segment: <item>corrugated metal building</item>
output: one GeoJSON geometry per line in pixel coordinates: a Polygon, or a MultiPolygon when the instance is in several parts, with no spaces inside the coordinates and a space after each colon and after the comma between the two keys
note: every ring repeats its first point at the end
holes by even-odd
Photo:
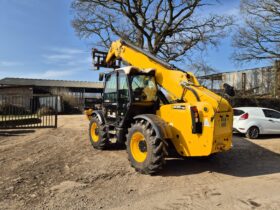
{"type": "Polygon", "coordinates": [[[250,69],[238,71],[229,72],[225,72],[209,75],[199,77],[200,82],[207,87],[219,93],[224,83],[228,83],[234,87],[239,95],[240,96],[245,96],[252,95],[262,97],[271,97],[280,98],[280,83],[279,85],[280,77],[280,70],[278,62],[274,66],[270,66],[259,68],[250,69]]]}
{"type": "Polygon", "coordinates": [[[44,96],[48,96],[55,95],[59,96],[61,103],[62,111],[69,113],[69,112],[82,111],[85,106],[85,99],[96,99],[100,98],[103,90],[103,84],[98,82],[73,81],[57,80],[30,79],[24,78],[5,78],[0,81],[0,95],[17,95],[26,96],[28,102],[29,101],[28,97],[32,97],[37,95],[44,96]]]}

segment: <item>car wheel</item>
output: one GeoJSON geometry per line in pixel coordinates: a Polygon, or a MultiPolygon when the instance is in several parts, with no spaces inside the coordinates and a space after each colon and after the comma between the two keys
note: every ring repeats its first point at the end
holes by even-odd
{"type": "Polygon", "coordinates": [[[250,139],[257,139],[259,136],[259,128],[255,126],[251,127],[250,127],[246,133],[246,137],[250,139]]]}

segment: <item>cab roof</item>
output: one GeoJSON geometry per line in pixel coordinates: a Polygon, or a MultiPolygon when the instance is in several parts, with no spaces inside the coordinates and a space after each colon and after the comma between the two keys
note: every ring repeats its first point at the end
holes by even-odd
{"type": "Polygon", "coordinates": [[[145,69],[140,69],[136,67],[132,66],[126,66],[128,67],[124,67],[116,69],[116,71],[124,71],[124,73],[128,75],[132,73],[145,73],[149,74],[150,73],[155,72],[155,69],[151,68],[145,69]]]}

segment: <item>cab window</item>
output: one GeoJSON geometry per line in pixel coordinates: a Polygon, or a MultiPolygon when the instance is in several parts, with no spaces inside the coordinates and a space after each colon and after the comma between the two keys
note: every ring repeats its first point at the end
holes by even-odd
{"type": "Polygon", "coordinates": [[[147,75],[136,75],[132,76],[131,86],[133,94],[133,97],[134,101],[156,101],[157,99],[157,88],[155,80],[153,76],[147,75]]]}
{"type": "Polygon", "coordinates": [[[104,92],[104,102],[109,103],[116,103],[117,101],[117,80],[116,73],[113,73],[106,76],[106,82],[104,92]]]}
{"type": "Polygon", "coordinates": [[[124,103],[129,101],[129,90],[128,86],[127,77],[125,74],[126,73],[120,72],[119,75],[118,85],[119,87],[119,99],[121,103],[124,103]]]}

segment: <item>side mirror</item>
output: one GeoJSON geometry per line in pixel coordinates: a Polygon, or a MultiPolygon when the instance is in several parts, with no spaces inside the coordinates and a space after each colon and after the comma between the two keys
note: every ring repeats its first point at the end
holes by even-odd
{"type": "Polygon", "coordinates": [[[103,81],[104,77],[104,73],[99,73],[99,81],[103,81]]]}
{"type": "Polygon", "coordinates": [[[223,86],[226,94],[232,97],[236,96],[235,95],[235,92],[234,87],[230,86],[229,84],[225,83],[223,86]]]}

